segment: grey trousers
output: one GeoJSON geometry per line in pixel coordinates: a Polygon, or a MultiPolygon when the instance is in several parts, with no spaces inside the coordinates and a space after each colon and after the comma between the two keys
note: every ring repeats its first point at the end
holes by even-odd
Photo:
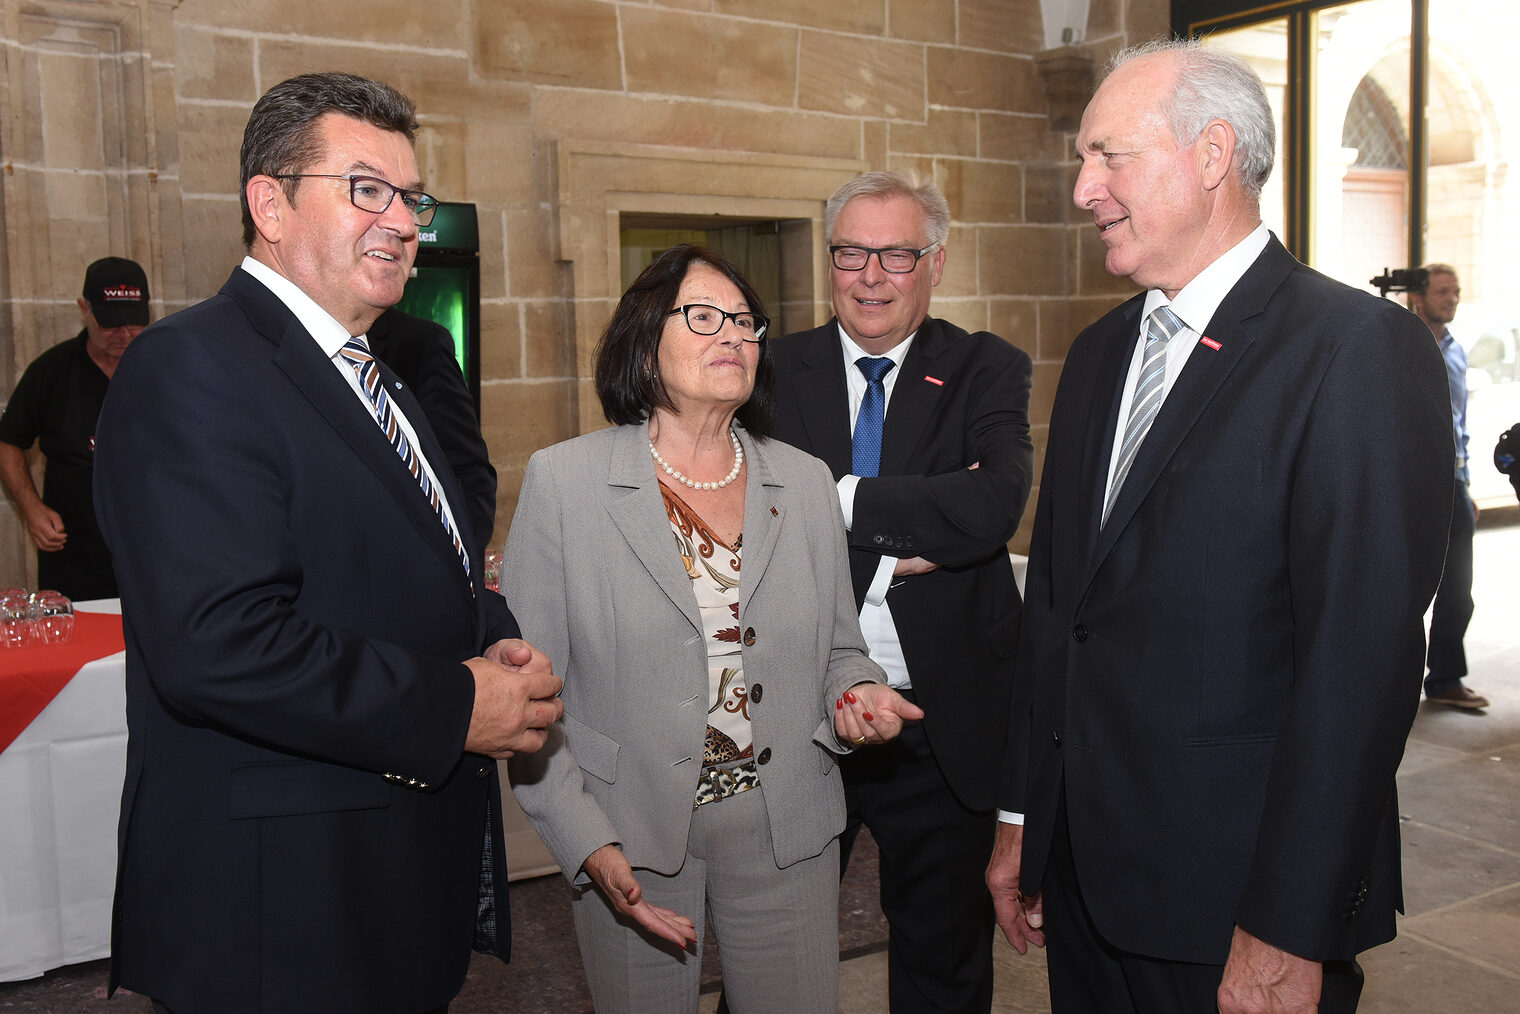
{"type": "Polygon", "coordinates": [[[698,1011],[705,913],[719,942],[725,993],[734,1014],[836,1014],[838,1007],[838,841],[834,839],[821,855],[778,870],[775,862],[762,786],[698,808],[692,815],[687,857],[681,870],[671,877],[635,867],[645,899],[693,919],[699,936],[695,948],[683,951],[643,934],[631,920],[621,919],[597,887],[576,891],[571,911],[591,993],[597,1014],[645,1014],[652,1011],[677,1013],[698,1011]]]}

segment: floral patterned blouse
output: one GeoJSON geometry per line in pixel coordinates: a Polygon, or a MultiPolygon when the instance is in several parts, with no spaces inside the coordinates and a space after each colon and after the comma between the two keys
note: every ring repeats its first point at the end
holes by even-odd
{"type": "Polygon", "coordinates": [[[748,708],[748,693],[743,674],[742,648],[738,618],[738,592],[741,561],[742,534],[731,547],[724,543],[689,505],[672,488],[661,482],[660,489],[678,548],[694,590],[706,638],[709,663],[708,716],[702,774],[693,807],[752,788],[758,781],[758,767],[754,764],[752,730],[748,708]]]}

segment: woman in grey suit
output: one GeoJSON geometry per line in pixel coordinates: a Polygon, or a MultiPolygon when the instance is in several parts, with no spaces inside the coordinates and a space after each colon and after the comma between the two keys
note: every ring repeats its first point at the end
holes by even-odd
{"type": "Polygon", "coordinates": [[[731,263],[699,247],[678,246],[657,257],[623,296],[597,348],[596,389],[612,427],[538,451],[530,460],[502,565],[518,621],[564,676],[565,719],[539,754],[513,759],[515,795],[572,884],[574,924],[597,1011],[696,1011],[704,911],[719,938],[726,993],[735,1013],[837,1011],[837,842],[846,814],[836,755],[890,738],[922,712],[888,688],[867,653],[854,608],[839,500],[826,465],[788,445],[768,440],[773,374],[760,299],[731,263]]]}

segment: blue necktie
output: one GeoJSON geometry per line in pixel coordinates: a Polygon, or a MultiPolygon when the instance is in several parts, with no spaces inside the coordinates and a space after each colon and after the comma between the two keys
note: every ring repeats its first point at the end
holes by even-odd
{"type": "Polygon", "coordinates": [[[862,357],[854,364],[869,381],[857,417],[852,440],[852,473],[861,477],[874,477],[878,475],[881,455],[885,402],[884,376],[897,365],[889,357],[862,357]]]}
{"type": "Polygon", "coordinates": [[[338,351],[341,356],[356,372],[372,413],[385,436],[419,486],[422,493],[450,539],[467,575],[470,570],[468,555],[460,537],[443,509],[439,494],[422,465],[421,460],[394,416],[389,399],[381,382],[378,368],[363,335],[351,339],[338,351]]]}

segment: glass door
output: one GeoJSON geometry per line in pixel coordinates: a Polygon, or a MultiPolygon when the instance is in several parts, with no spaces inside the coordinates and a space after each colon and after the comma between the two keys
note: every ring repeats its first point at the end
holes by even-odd
{"type": "Polygon", "coordinates": [[[1450,330],[1468,352],[1470,460],[1474,498],[1481,504],[1514,504],[1513,491],[1491,463],[1497,434],[1520,419],[1520,303],[1504,294],[1520,266],[1520,253],[1506,239],[1520,233],[1520,192],[1511,197],[1510,153],[1520,147],[1520,88],[1513,87],[1511,41],[1520,29],[1520,6],[1510,0],[1173,0],[1173,27],[1242,56],[1262,76],[1279,123],[1278,167],[1263,196],[1263,217],[1294,253],[1312,266],[1351,285],[1377,291],[1372,278],[1430,261],[1454,266],[1462,285],[1462,302],[1450,330]]]}

